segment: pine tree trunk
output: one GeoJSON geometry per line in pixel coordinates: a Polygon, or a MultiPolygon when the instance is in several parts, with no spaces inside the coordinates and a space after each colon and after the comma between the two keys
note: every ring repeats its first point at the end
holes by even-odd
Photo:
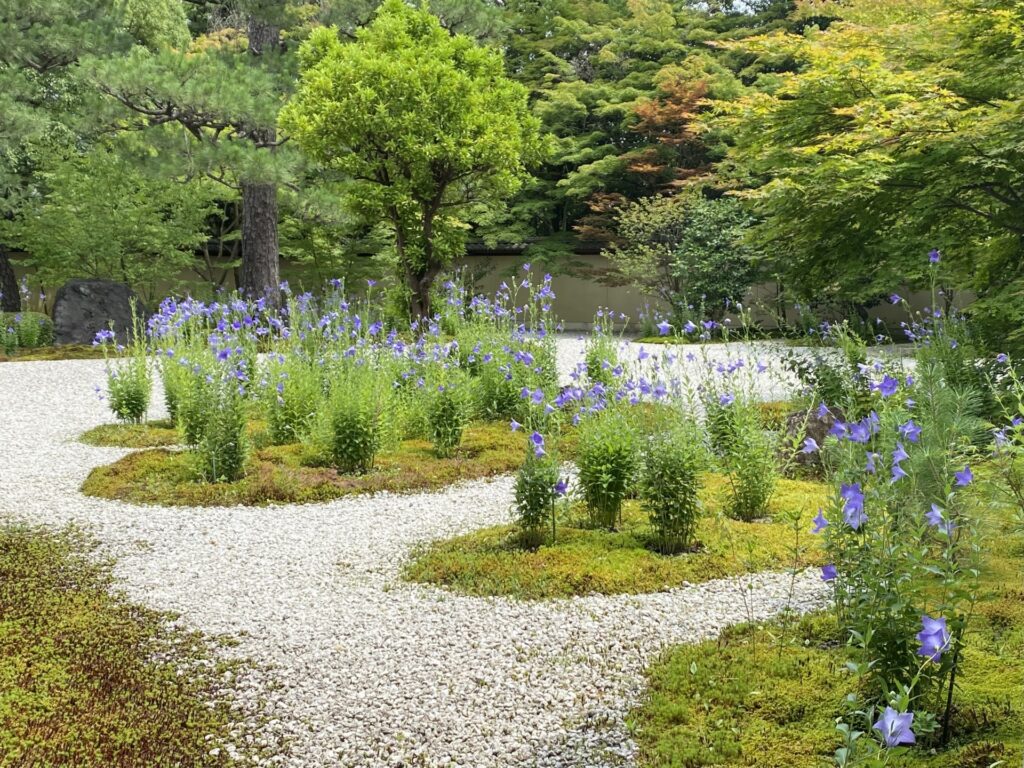
{"type": "MultiPolygon", "coordinates": [[[[242,214],[241,233],[242,255],[240,290],[245,294],[252,296],[266,296],[272,300],[276,299],[280,280],[279,269],[278,214],[277,186],[275,182],[258,181],[247,181],[243,179],[241,184],[242,192],[242,214]]],[[[257,57],[280,46],[280,28],[251,16],[248,20],[248,51],[250,56],[257,57]]],[[[276,137],[273,126],[259,132],[255,138],[264,145],[271,145],[276,137]]],[[[264,151],[274,151],[272,146],[264,151]]]]}
{"type": "Polygon", "coordinates": [[[278,207],[276,183],[248,183],[242,182],[242,214],[241,237],[242,244],[241,289],[245,295],[275,297],[279,284],[278,207]]]}
{"type": "Polygon", "coordinates": [[[6,251],[0,245],[0,311],[7,312],[19,312],[21,308],[21,298],[16,278],[10,261],[6,251]]]}

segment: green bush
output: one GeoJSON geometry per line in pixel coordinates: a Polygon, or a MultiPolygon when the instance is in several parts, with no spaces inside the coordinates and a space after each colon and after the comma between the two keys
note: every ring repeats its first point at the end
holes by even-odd
{"type": "Polygon", "coordinates": [[[581,424],[580,446],[578,461],[580,483],[585,501],[591,513],[593,525],[613,531],[620,521],[622,502],[631,491],[639,462],[639,451],[635,432],[623,414],[616,410],[601,411],[581,424]]]}
{"type": "Polygon", "coordinates": [[[133,346],[128,355],[115,362],[107,361],[107,392],[109,407],[119,420],[132,423],[139,423],[144,420],[148,411],[152,387],[152,368],[143,342],[133,346]]]}
{"type": "Polygon", "coordinates": [[[463,431],[468,421],[469,405],[467,397],[468,384],[452,376],[446,383],[435,385],[435,389],[427,398],[427,416],[429,435],[437,455],[442,458],[450,456],[461,442],[463,431]]]}
{"type": "Polygon", "coordinates": [[[267,386],[263,394],[269,434],[273,444],[280,445],[296,442],[309,430],[315,417],[317,408],[323,397],[323,389],[320,374],[311,362],[296,352],[271,359],[269,365],[267,386]]]}
{"type": "Polygon", "coordinates": [[[0,313],[0,333],[5,335],[4,346],[9,353],[15,348],[29,349],[53,345],[54,339],[54,329],[52,320],[46,314],[29,311],[14,313],[0,313]]]}
{"type": "Polygon", "coordinates": [[[542,543],[548,524],[551,529],[551,540],[553,544],[556,536],[555,503],[560,491],[555,487],[559,482],[560,469],[557,460],[547,454],[538,456],[532,446],[527,450],[527,457],[516,478],[515,487],[515,506],[517,522],[524,543],[531,547],[542,543]]]}
{"type": "Polygon", "coordinates": [[[723,458],[729,479],[729,494],[728,515],[744,522],[766,517],[769,502],[774,492],[778,476],[775,445],[770,433],[763,429],[759,413],[752,407],[736,402],[726,408],[732,412],[733,435],[731,443],[723,458]]]}
{"type": "Polygon", "coordinates": [[[645,448],[643,465],[638,486],[638,495],[648,513],[651,525],[656,533],[658,549],[664,553],[675,553],[692,548],[694,535],[703,506],[699,498],[700,484],[700,473],[706,464],[703,445],[694,426],[677,427],[654,437],[645,448]]]}
{"type": "Polygon", "coordinates": [[[334,387],[327,405],[328,453],[332,465],[343,473],[364,473],[371,470],[380,445],[380,428],[381,416],[374,392],[372,376],[356,374],[334,387]]]}
{"type": "Polygon", "coordinates": [[[249,448],[246,435],[247,404],[238,384],[233,378],[225,376],[208,383],[203,392],[205,401],[200,409],[201,417],[201,433],[197,448],[203,475],[209,482],[228,482],[236,480],[242,475],[249,448]]]}

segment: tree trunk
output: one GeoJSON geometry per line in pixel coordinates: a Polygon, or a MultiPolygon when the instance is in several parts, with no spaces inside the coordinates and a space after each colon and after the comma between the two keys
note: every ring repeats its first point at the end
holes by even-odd
{"type": "Polygon", "coordinates": [[[0,311],[7,312],[21,312],[21,298],[16,278],[6,250],[0,245],[0,311]]]}
{"type": "Polygon", "coordinates": [[[422,223],[423,253],[422,262],[424,266],[415,270],[406,266],[407,284],[411,292],[410,303],[410,309],[414,318],[430,317],[432,313],[431,300],[431,291],[436,278],[441,270],[441,266],[435,263],[433,224],[440,198],[438,198],[430,208],[424,210],[422,223]]]}
{"type": "Polygon", "coordinates": [[[242,243],[241,288],[242,293],[251,296],[266,296],[272,298],[276,296],[280,280],[279,274],[278,215],[277,186],[273,183],[250,183],[242,182],[242,215],[241,238],[242,243]]]}
{"type": "MultiPolygon", "coordinates": [[[[240,290],[243,294],[251,296],[265,296],[276,302],[280,279],[279,268],[278,214],[277,183],[263,180],[242,180],[241,184],[242,194],[242,216],[241,231],[242,257],[240,290]]],[[[250,15],[247,25],[249,56],[257,57],[280,47],[280,28],[250,15]]],[[[265,145],[272,144],[276,136],[275,128],[271,126],[254,133],[254,139],[265,145]]],[[[273,151],[272,145],[267,151],[273,151]]]]}

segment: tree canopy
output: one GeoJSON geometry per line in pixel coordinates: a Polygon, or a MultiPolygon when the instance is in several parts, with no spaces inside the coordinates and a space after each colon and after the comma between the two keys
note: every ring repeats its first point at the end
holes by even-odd
{"type": "MultiPolygon", "coordinates": [[[[922,285],[928,277],[923,253],[940,248],[944,288],[978,295],[972,314],[1004,337],[1024,326],[1024,123],[1022,119],[1024,13],[1015,0],[923,0],[913,4],[871,0],[776,0],[700,2],[685,0],[437,0],[429,8],[395,0],[335,0],[315,4],[266,0],[0,0],[0,126],[0,300],[8,310],[17,302],[10,259],[20,259],[55,280],[89,268],[128,280],[162,281],[187,266],[213,284],[238,266],[237,282],[252,294],[277,290],[279,257],[311,264],[320,276],[393,273],[413,313],[429,312],[429,286],[470,240],[515,243],[551,271],[574,270],[573,254],[583,246],[608,248],[618,259],[607,279],[656,288],[629,263],[652,229],[685,227],[691,210],[750,221],[741,244],[713,246],[744,284],[755,251],[758,279],[777,280],[791,299],[863,309],[901,285],[922,285]],[[136,210],[150,233],[139,246],[97,205],[89,231],[62,222],[86,198],[112,201],[113,187],[88,176],[97,167],[125,186],[117,211],[136,210]],[[94,236],[122,255],[81,258],[94,236]]],[[[672,292],[693,294],[693,277],[672,292]]]]}
{"type": "Polygon", "coordinates": [[[405,282],[413,315],[429,314],[430,289],[439,272],[463,251],[468,225],[484,218],[518,189],[527,177],[527,166],[542,156],[539,122],[528,110],[526,89],[505,77],[501,54],[461,34],[450,34],[428,10],[410,8],[399,0],[387,0],[369,25],[357,32],[354,43],[344,44],[333,28],[316,30],[300,49],[302,73],[296,93],[281,113],[281,126],[309,156],[346,177],[345,201],[357,214],[372,223],[385,221],[393,235],[396,261],[405,282]]]}

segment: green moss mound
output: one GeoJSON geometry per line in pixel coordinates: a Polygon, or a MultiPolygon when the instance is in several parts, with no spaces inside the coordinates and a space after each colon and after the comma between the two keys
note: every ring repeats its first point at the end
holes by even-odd
{"type": "Polygon", "coordinates": [[[533,549],[520,546],[513,525],[496,526],[425,546],[408,564],[404,574],[409,580],[443,586],[464,594],[482,596],[503,595],[526,599],[558,598],[590,594],[631,594],[653,592],[739,574],[794,566],[802,567],[822,562],[817,542],[805,533],[826,493],[825,485],[805,481],[781,480],[771,508],[774,520],[748,524],[723,517],[726,478],[718,475],[708,475],[703,495],[708,512],[698,527],[699,546],[694,552],[666,557],[653,550],[654,535],[638,502],[625,503],[621,530],[614,532],[597,531],[569,521],[559,529],[555,543],[533,549]],[[794,530],[799,530],[802,540],[794,547],[794,530]],[[792,517],[783,521],[786,512],[792,517]]]}
{"type": "Polygon", "coordinates": [[[213,659],[200,636],[169,629],[162,615],[140,608],[112,591],[109,570],[88,559],[89,543],[75,530],[53,534],[40,529],[0,526],[0,766],[74,766],[80,768],[226,766],[230,760],[209,753],[230,738],[230,702],[224,698],[224,677],[232,668],[213,659]]]}
{"type": "Polygon", "coordinates": [[[102,346],[82,345],[62,345],[33,348],[20,348],[15,350],[10,354],[6,354],[0,349],[0,362],[58,361],[67,360],[102,359],[104,354],[102,346]]]}
{"type": "Polygon", "coordinates": [[[243,477],[235,482],[207,483],[201,480],[194,458],[186,452],[156,449],[137,452],[91,472],[81,489],[86,495],[144,504],[195,506],[255,505],[320,502],[355,494],[384,491],[397,492],[436,489],[461,481],[507,473],[517,470],[524,457],[523,435],[511,432],[506,424],[481,423],[469,426],[458,449],[449,458],[437,458],[429,441],[405,440],[397,450],[378,454],[373,471],[363,474],[343,474],[330,467],[316,466],[318,460],[301,445],[270,446],[256,450],[250,458],[243,477]]]}
{"type": "MultiPolygon", "coordinates": [[[[839,742],[834,719],[842,714],[842,699],[852,688],[845,671],[844,643],[830,614],[819,614],[790,625],[776,623],[761,627],[730,628],[718,640],[673,648],[648,670],[648,697],[629,719],[639,750],[639,764],[645,768],[695,768],[702,766],[758,768],[818,768],[829,765],[839,742]]],[[[992,764],[1020,765],[1024,756],[1024,591],[1024,537],[1010,521],[998,519],[985,558],[981,595],[968,635],[958,679],[950,745],[941,749],[927,742],[895,759],[891,764],[911,768],[989,768],[992,764]]]]}
{"type": "Polygon", "coordinates": [[[180,443],[180,433],[168,419],[140,424],[106,424],[95,427],[82,434],[79,439],[82,443],[99,447],[121,447],[138,449],[173,446],[180,443]]]}

